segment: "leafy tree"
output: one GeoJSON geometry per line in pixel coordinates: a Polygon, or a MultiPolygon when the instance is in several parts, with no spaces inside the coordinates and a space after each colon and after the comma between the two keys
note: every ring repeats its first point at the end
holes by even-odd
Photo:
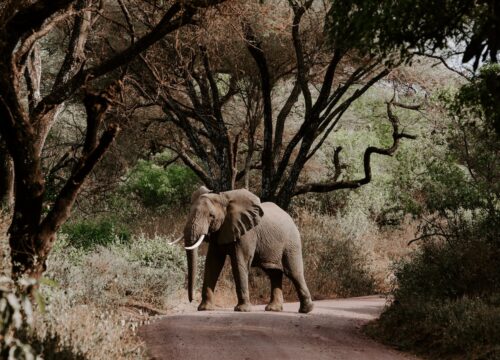
{"type": "Polygon", "coordinates": [[[479,1],[469,0],[410,0],[384,1],[362,0],[330,0],[332,5],[328,16],[327,31],[330,37],[330,41],[337,46],[355,47],[365,53],[380,52],[389,56],[394,50],[398,50],[401,55],[409,60],[416,52],[431,54],[447,48],[450,40],[457,43],[466,42],[466,47],[462,57],[465,63],[475,58],[474,68],[478,67],[480,61],[488,58],[492,62],[497,62],[497,54],[500,49],[500,39],[497,32],[500,27],[500,4],[494,0],[483,0],[479,1]]]}
{"type": "Polygon", "coordinates": [[[165,167],[161,166],[155,161],[150,161],[140,160],[130,173],[125,186],[126,191],[130,191],[136,195],[146,207],[159,208],[177,203],[188,202],[192,193],[195,189],[198,182],[196,177],[189,167],[176,164],[170,164],[165,167]]]}
{"type": "Polygon", "coordinates": [[[489,101],[485,102],[480,93],[470,90],[484,88],[490,77],[499,74],[499,65],[490,65],[481,69],[478,77],[454,92],[449,92],[441,96],[451,125],[446,129],[447,147],[443,154],[434,154],[434,159],[428,163],[418,180],[421,184],[419,196],[421,200],[419,236],[410,242],[420,245],[411,256],[398,262],[394,268],[398,286],[393,291],[395,301],[380,317],[378,335],[398,346],[443,357],[455,354],[472,358],[498,358],[500,271],[500,214],[499,199],[500,157],[499,134],[492,128],[490,116],[494,116],[489,101]]]}
{"type": "Polygon", "coordinates": [[[65,222],[86,178],[111,145],[119,130],[118,122],[105,118],[112,107],[116,107],[127,63],[171,32],[193,21],[200,9],[216,4],[221,1],[183,1],[163,2],[157,6],[146,7],[144,2],[139,2],[144,15],[156,20],[151,26],[139,32],[127,43],[118,44],[116,32],[101,33],[109,23],[105,15],[114,9],[121,9],[123,22],[127,23],[129,16],[128,8],[123,0],[112,2],[101,2],[90,0],[51,0],[23,1],[11,0],[2,2],[0,9],[0,138],[5,142],[7,151],[13,162],[15,187],[14,213],[9,231],[13,276],[25,273],[38,277],[43,272],[45,261],[54,243],[56,231],[65,222]],[[44,203],[46,192],[42,153],[47,136],[63,107],[69,101],[78,102],[86,111],[86,126],[83,145],[74,152],[74,159],[69,175],[52,202],[44,203]],[[46,39],[64,29],[64,22],[70,27],[63,58],[52,81],[43,77],[40,44],[46,39]],[[122,47],[118,50],[106,44],[105,38],[122,47]]]}

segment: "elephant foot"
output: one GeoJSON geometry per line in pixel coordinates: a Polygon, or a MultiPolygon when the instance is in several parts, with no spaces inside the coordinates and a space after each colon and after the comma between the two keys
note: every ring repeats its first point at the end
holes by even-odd
{"type": "Polygon", "coordinates": [[[280,312],[283,310],[283,305],[280,303],[270,303],[265,307],[265,311],[269,311],[280,312]]]}
{"type": "Polygon", "coordinates": [[[215,310],[215,305],[213,303],[209,302],[202,302],[198,307],[198,311],[210,311],[215,310]]]}
{"type": "Polygon", "coordinates": [[[299,309],[299,313],[308,313],[312,311],[314,307],[314,306],[313,302],[309,299],[307,301],[301,302],[300,308],[299,309]]]}
{"type": "Polygon", "coordinates": [[[252,311],[252,307],[251,304],[247,303],[242,303],[244,304],[239,304],[235,306],[234,311],[244,312],[248,312],[252,311]]]}

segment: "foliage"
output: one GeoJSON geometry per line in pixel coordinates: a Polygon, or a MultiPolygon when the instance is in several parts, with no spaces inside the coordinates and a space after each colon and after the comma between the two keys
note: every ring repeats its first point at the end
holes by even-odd
{"type": "Polygon", "coordinates": [[[19,288],[20,292],[15,292],[15,285],[10,278],[0,278],[0,357],[3,359],[15,360],[13,359],[24,359],[28,360],[35,359],[41,359],[29,344],[23,341],[19,335],[30,326],[33,320],[33,312],[31,302],[28,295],[36,281],[26,280],[19,281],[19,288]]]}
{"type": "Polygon", "coordinates": [[[421,298],[410,302],[398,302],[389,307],[383,314],[379,322],[370,324],[367,329],[368,333],[382,340],[403,350],[412,350],[425,355],[432,351],[433,357],[438,359],[449,358],[486,359],[497,359],[500,355],[500,294],[484,297],[463,297],[455,299],[448,299],[439,302],[426,300],[421,298]]]}
{"type": "Polygon", "coordinates": [[[62,339],[60,334],[58,333],[47,332],[43,337],[37,336],[39,335],[32,331],[23,335],[24,340],[30,343],[33,348],[39,354],[41,359],[46,360],[84,360],[89,359],[78,349],[73,347],[71,343],[65,343],[62,339]]]}
{"type": "Polygon", "coordinates": [[[417,0],[382,1],[364,0],[331,0],[331,6],[328,16],[326,30],[331,42],[335,47],[344,49],[357,48],[367,55],[379,51],[386,57],[396,50],[404,59],[410,59],[414,51],[434,53],[438,50],[448,48],[450,39],[456,43],[464,41],[468,44],[464,56],[464,63],[476,57],[475,68],[483,55],[488,56],[495,62],[499,43],[495,32],[498,25],[498,6],[493,2],[480,2],[469,0],[417,0]]]}
{"type": "Polygon", "coordinates": [[[398,286],[394,292],[395,297],[401,302],[414,298],[431,299],[454,299],[466,296],[485,296],[493,292],[500,292],[500,245],[497,237],[500,218],[492,219],[488,217],[480,221],[473,221],[465,219],[463,215],[455,224],[450,222],[447,227],[446,237],[425,242],[413,255],[410,260],[403,260],[396,265],[395,274],[398,281],[398,286]]]}
{"type": "Polygon", "coordinates": [[[478,75],[469,83],[463,86],[459,91],[455,99],[452,100],[449,106],[449,110],[464,119],[470,124],[478,125],[474,119],[484,119],[485,123],[484,126],[493,127],[497,133],[500,133],[500,64],[495,64],[487,66],[483,66],[480,70],[478,75]]]}
{"type": "Polygon", "coordinates": [[[172,164],[165,168],[160,165],[162,157],[160,156],[155,159],[150,161],[144,160],[140,160],[130,173],[129,178],[126,183],[125,190],[134,193],[146,207],[159,208],[181,203],[189,201],[191,193],[196,187],[198,183],[197,179],[193,172],[188,168],[182,165],[172,164]]]}
{"type": "Polygon", "coordinates": [[[127,226],[111,218],[104,218],[100,219],[90,219],[77,221],[65,224],[62,228],[61,232],[67,235],[66,241],[68,245],[85,250],[87,250],[97,246],[106,246],[116,242],[127,242],[131,240],[131,233],[127,226]]]}
{"type": "MultiPolygon", "coordinates": [[[[434,101],[434,107],[443,109],[433,116],[437,119],[441,118],[439,125],[434,127],[431,132],[422,133],[421,139],[410,148],[404,146],[396,156],[398,160],[396,170],[390,182],[393,202],[398,205],[395,209],[418,216],[434,212],[445,218],[450,210],[462,209],[471,210],[482,209],[490,212],[494,210],[500,191],[499,184],[499,149],[498,135],[492,125],[493,110],[486,111],[482,105],[486,96],[477,96],[481,92],[473,91],[474,87],[483,88],[487,78],[479,75],[472,83],[467,83],[457,91],[452,90],[442,91],[434,101]]],[[[480,74],[499,68],[495,65],[481,69],[480,74]]],[[[491,108],[490,103],[486,102],[486,107],[491,108]]]]}
{"type": "MultiPolygon", "coordinates": [[[[418,215],[421,221],[418,240],[421,244],[411,257],[398,262],[395,267],[396,286],[393,292],[394,302],[385,312],[376,326],[379,336],[387,341],[407,349],[419,350],[424,349],[436,356],[459,354],[472,358],[494,358],[500,356],[500,330],[498,326],[500,283],[500,216],[498,179],[499,175],[498,136],[488,119],[491,113],[488,101],[484,109],[484,98],[471,91],[473,84],[468,84],[455,93],[442,94],[441,98],[451,122],[446,134],[448,149],[439,157],[435,157],[426,163],[425,171],[420,179],[422,183],[420,201],[421,207],[418,215]]],[[[478,80],[473,85],[480,88],[487,77],[478,80]]]]}
{"type": "Polygon", "coordinates": [[[138,326],[147,321],[149,315],[159,314],[178,303],[179,292],[184,288],[186,261],[182,247],[168,246],[167,242],[173,240],[158,236],[150,238],[141,235],[133,237],[129,242],[115,242],[100,246],[95,246],[84,251],[67,243],[55,247],[48,260],[46,275],[50,281],[46,280],[39,290],[45,299],[46,311],[35,314],[34,331],[28,333],[24,336],[45,359],[139,359],[146,358],[143,346],[136,333],[138,326]]]}
{"type": "MultiPolygon", "coordinates": [[[[423,243],[409,258],[399,261],[394,268],[397,285],[393,292],[394,302],[384,313],[376,326],[379,337],[390,343],[406,349],[417,351],[424,349],[435,356],[458,354],[467,354],[467,358],[493,358],[500,355],[500,330],[498,326],[500,311],[500,248],[498,229],[500,228],[500,217],[498,211],[493,215],[481,210],[467,210],[460,208],[446,211],[446,216],[436,216],[425,220],[420,228],[423,243]]],[[[445,200],[445,207],[450,207],[452,198],[445,195],[437,197],[445,200]]],[[[459,196],[455,198],[458,202],[468,198],[459,196]]]]}

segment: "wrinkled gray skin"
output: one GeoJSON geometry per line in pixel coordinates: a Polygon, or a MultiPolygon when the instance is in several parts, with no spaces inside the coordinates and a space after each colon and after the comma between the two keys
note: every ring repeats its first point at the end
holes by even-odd
{"type": "MultiPolygon", "coordinates": [[[[191,212],[184,230],[185,247],[193,246],[201,235],[206,234],[205,241],[210,242],[206,260],[201,302],[197,310],[214,310],[214,290],[227,255],[230,259],[238,298],[234,311],[251,311],[248,286],[248,276],[251,265],[261,267],[271,279],[271,301],[266,307],[266,311],[281,311],[283,302],[282,287],[283,272],[292,281],[297,291],[300,302],[299,312],[308,313],[314,308],[304,277],[301,244],[299,231],[290,216],[275,204],[270,202],[261,203],[258,197],[245,189],[229,191],[217,194],[210,192],[206,187],[202,187],[192,194],[191,212]]],[[[189,300],[192,301],[196,268],[197,249],[187,250],[188,264],[188,282],[189,300]]]]}

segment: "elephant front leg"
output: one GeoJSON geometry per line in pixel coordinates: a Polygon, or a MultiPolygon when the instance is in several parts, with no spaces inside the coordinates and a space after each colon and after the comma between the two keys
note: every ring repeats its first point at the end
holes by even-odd
{"type": "Polygon", "coordinates": [[[233,275],[235,283],[238,300],[238,304],[234,308],[235,311],[248,312],[252,310],[252,306],[250,302],[248,284],[248,273],[251,263],[251,259],[246,259],[242,251],[235,246],[231,252],[231,262],[233,275]]]}
{"type": "Polygon", "coordinates": [[[215,300],[214,296],[215,288],[218,278],[224,265],[225,259],[225,254],[220,251],[217,247],[218,246],[211,243],[210,242],[206,258],[205,266],[204,279],[202,290],[202,301],[198,307],[198,311],[215,310],[215,300]]]}

